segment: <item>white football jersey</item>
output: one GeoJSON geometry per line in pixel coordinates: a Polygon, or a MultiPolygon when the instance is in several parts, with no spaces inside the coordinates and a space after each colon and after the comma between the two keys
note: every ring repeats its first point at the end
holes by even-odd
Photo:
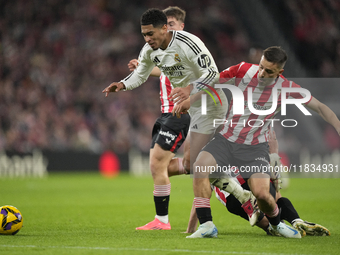
{"type": "Polygon", "coordinates": [[[192,90],[191,94],[197,93],[200,89],[204,89],[208,87],[205,84],[212,86],[218,81],[219,75],[218,69],[212,56],[202,41],[196,36],[190,33],[183,31],[172,31],[173,35],[168,47],[164,50],[160,49],[154,50],[147,44],[145,44],[139,56],[139,65],[131,74],[121,81],[125,84],[127,90],[133,89],[139,86],[145,82],[149,76],[154,66],[158,67],[164,75],[168,77],[173,87],[185,87],[191,83],[194,85],[194,89],[192,90]]]}

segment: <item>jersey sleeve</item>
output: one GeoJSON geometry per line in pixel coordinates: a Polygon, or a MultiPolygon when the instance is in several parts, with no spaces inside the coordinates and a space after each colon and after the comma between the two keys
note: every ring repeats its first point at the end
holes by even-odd
{"type": "Polygon", "coordinates": [[[176,35],[177,39],[182,42],[182,48],[186,55],[189,61],[194,67],[197,71],[199,77],[196,81],[192,81],[193,87],[191,94],[194,94],[208,86],[214,87],[214,84],[217,83],[219,76],[219,72],[214,60],[211,54],[203,42],[196,36],[192,34],[184,32],[178,33],[176,35]]]}
{"type": "Polygon", "coordinates": [[[235,82],[236,77],[237,79],[237,74],[242,65],[246,63],[244,62],[242,62],[238,64],[230,67],[224,70],[220,73],[220,78],[219,80],[220,84],[234,84],[235,82]]]}
{"type": "Polygon", "coordinates": [[[126,89],[127,90],[131,90],[138,87],[146,81],[155,65],[151,60],[148,53],[148,46],[146,43],[145,45],[141,51],[138,60],[139,63],[137,67],[134,71],[121,81],[125,85],[126,89]]]}
{"type": "MultiPolygon", "coordinates": [[[[214,87],[214,85],[218,82],[219,78],[219,73],[217,67],[213,65],[210,65],[212,66],[202,68],[201,70],[202,76],[201,74],[200,78],[193,82],[192,81],[193,86],[193,90],[192,92],[193,94],[198,92],[205,88],[210,87],[208,86],[214,87]]],[[[203,59],[205,57],[208,62],[208,55],[204,54],[201,55],[201,56],[197,58],[197,61],[199,61],[203,59]]],[[[213,60],[211,56],[212,62],[213,60]]]]}

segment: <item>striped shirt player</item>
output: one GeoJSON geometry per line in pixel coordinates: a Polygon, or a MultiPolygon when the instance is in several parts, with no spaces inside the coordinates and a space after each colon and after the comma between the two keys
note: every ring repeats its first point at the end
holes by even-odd
{"type": "MultiPolygon", "coordinates": [[[[241,176],[245,179],[256,199],[260,210],[265,213],[274,232],[282,236],[292,238],[301,238],[301,234],[295,229],[280,221],[279,209],[274,197],[270,195],[269,149],[268,140],[269,125],[281,107],[281,94],[286,96],[285,100],[289,98],[301,98],[308,108],[316,112],[335,128],[340,135],[340,121],[332,110],[313,97],[307,98],[310,93],[306,90],[307,100],[304,95],[297,92],[285,94],[282,92],[302,91],[300,86],[286,79],[282,75],[287,58],[285,51],[280,46],[273,46],[264,50],[259,66],[243,62],[220,72],[220,83],[228,83],[235,86],[230,88],[234,94],[240,93],[234,97],[224,127],[203,149],[202,157],[198,158],[194,164],[203,168],[212,165],[216,165],[218,169],[234,166],[238,168],[241,176]]],[[[202,212],[196,210],[201,226],[192,236],[198,238],[202,234],[215,231],[211,220],[212,216],[209,210],[202,212]]],[[[220,183],[227,184],[221,175],[220,183]]]]}
{"type": "MultiPolygon", "coordinates": [[[[243,178],[249,178],[253,173],[262,172],[262,167],[269,167],[268,139],[268,135],[270,127],[274,122],[273,120],[275,116],[281,109],[281,92],[282,88],[300,88],[300,86],[280,75],[271,85],[265,86],[259,86],[258,80],[259,65],[242,62],[239,64],[228,68],[220,73],[220,83],[235,85],[241,90],[245,101],[244,110],[244,115],[233,114],[234,106],[234,99],[231,100],[225,123],[221,131],[215,138],[221,142],[220,146],[216,146],[216,142],[210,143],[203,149],[214,155],[218,165],[222,166],[230,164],[239,168],[243,178]],[[273,103],[273,98],[272,91],[274,87],[277,89],[277,106],[274,112],[268,115],[259,115],[252,113],[248,107],[248,88],[252,89],[252,101],[254,109],[262,110],[266,110],[270,109],[273,103]],[[230,154],[226,153],[221,153],[217,150],[225,151],[224,146],[234,152],[230,154]]],[[[287,93],[287,98],[305,98],[299,93],[287,93]]]]}
{"type": "MultiPolygon", "coordinates": [[[[275,115],[281,110],[281,88],[301,88],[300,86],[293,82],[286,79],[284,76],[280,75],[274,84],[265,87],[264,89],[258,86],[258,65],[243,62],[225,70],[220,73],[220,83],[234,84],[236,86],[242,91],[245,101],[244,114],[240,115],[233,115],[233,100],[231,100],[230,107],[227,116],[227,120],[224,127],[220,133],[228,140],[239,144],[254,145],[268,141],[268,135],[269,129],[273,124],[275,115]],[[247,106],[248,96],[248,88],[252,88],[252,100],[254,108],[260,110],[269,110],[273,103],[272,89],[277,87],[277,99],[278,101],[276,110],[272,114],[266,115],[257,115],[251,112],[247,106]]],[[[287,93],[287,98],[304,98],[304,96],[299,93],[287,93]]],[[[307,104],[313,98],[311,97],[307,104]]]]}
{"type": "MultiPolygon", "coordinates": [[[[145,44],[138,58],[139,66],[128,76],[122,80],[127,90],[133,89],[144,83],[150,74],[154,66],[157,66],[161,71],[169,80],[173,87],[185,87],[190,84],[193,84],[193,89],[191,95],[196,93],[208,87],[206,85],[213,87],[219,77],[218,70],[213,58],[204,44],[199,38],[192,34],[184,31],[172,31],[172,39],[165,50],[159,49],[153,51],[149,44],[145,44]]],[[[225,94],[221,89],[216,89],[218,95],[211,93],[214,99],[207,97],[207,115],[201,115],[201,102],[197,101],[192,104],[189,111],[191,116],[191,126],[190,131],[206,134],[212,134],[215,130],[213,123],[213,119],[220,118],[225,118],[227,101],[225,94]],[[222,105],[214,102],[220,102],[220,97],[222,105]]]]}

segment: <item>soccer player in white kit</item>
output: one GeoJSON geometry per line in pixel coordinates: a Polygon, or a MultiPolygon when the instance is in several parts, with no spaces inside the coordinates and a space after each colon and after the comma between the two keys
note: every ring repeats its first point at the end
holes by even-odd
{"type": "MultiPolygon", "coordinates": [[[[162,118],[168,117],[166,116],[171,113],[174,107],[174,102],[170,98],[170,94],[173,88],[173,87],[168,77],[167,77],[160,71],[158,67],[154,67],[154,68],[149,76],[159,77],[160,83],[160,95],[162,118]]],[[[168,174],[170,178],[170,176],[186,174],[190,173],[190,144],[188,141],[184,146],[184,154],[183,158],[174,157],[170,162],[168,168],[168,174]]],[[[185,25],[184,22],[185,22],[186,12],[182,9],[176,6],[170,6],[163,10],[167,17],[167,22],[168,30],[173,30],[182,31],[185,25]]],[[[128,67],[130,71],[134,71],[138,65],[138,59],[133,59],[128,62],[128,67]]],[[[180,121],[184,122],[185,126],[181,131],[187,133],[190,127],[186,125],[188,120],[182,118],[178,119],[174,119],[175,117],[170,119],[172,119],[176,122],[180,121]]],[[[150,156],[155,143],[160,143],[159,139],[158,139],[154,133],[153,138],[152,147],[150,151],[150,156]]],[[[184,137],[182,136],[181,140],[177,143],[175,147],[180,147],[184,141],[188,136],[184,137]]],[[[172,148],[176,141],[174,141],[170,143],[171,145],[171,152],[176,152],[172,148]]],[[[154,125],[154,130],[159,133],[161,129],[157,131],[154,125]]],[[[152,154],[155,158],[158,155],[152,154]]],[[[150,158],[150,163],[154,159],[150,158]]],[[[164,148],[161,143],[161,146],[164,150],[164,148]]],[[[173,124],[166,124],[171,126],[173,124]]]]}
{"type": "MultiPolygon", "coordinates": [[[[177,150],[182,144],[186,140],[189,129],[190,121],[190,117],[188,113],[183,115],[179,119],[171,114],[174,104],[170,99],[169,95],[173,87],[169,79],[160,71],[158,67],[154,67],[150,75],[152,76],[159,77],[160,83],[160,93],[161,109],[162,115],[157,119],[152,131],[152,142],[150,150],[150,164],[152,173],[157,173],[158,169],[154,166],[154,162],[159,160],[159,153],[163,153],[163,151],[173,152],[173,157],[169,163],[168,168],[168,176],[186,174],[190,173],[190,168],[189,163],[190,157],[189,148],[189,142],[185,143],[184,150],[184,157],[182,158],[174,157],[177,150]],[[170,134],[177,139],[169,139],[168,134],[170,134]],[[161,151],[158,146],[159,146],[163,149],[161,151]],[[157,143],[157,149],[154,148],[157,143]]],[[[136,230],[170,230],[171,226],[168,217],[168,212],[169,194],[159,194],[154,193],[154,197],[156,213],[155,219],[143,226],[137,227],[136,230]]],[[[177,6],[171,6],[163,10],[167,17],[168,30],[178,30],[183,31],[186,12],[177,6]]],[[[130,71],[134,71],[138,66],[138,59],[132,59],[128,65],[130,71]]],[[[163,159],[160,160],[166,162],[168,159],[163,159]]]]}
{"type": "MultiPolygon", "coordinates": [[[[190,131],[191,150],[190,151],[191,158],[195,159],[201,149],[211,138],[215,130],[213,123],[213,119],[224,119],[227,108],[227,100],[224,93],[221,89],[213,90],[217,94],[211,93],[213,98],[207,97],[207,115],[201,115],[201,104],[200,102],[202,89],[208,90],[214,86],[219,77],[219,73],[213,58],[203,42],[197,37],[189,33],[182,31],[168,31],[167,26],[167,17],[163,12],[157,9],[150,9],[142,15],[141,22],[141,28],[145,41],[147,42],[141,51],[139,58],[139,66],[128,76],[119,82],[114,82],[102,91],[107,95],[111,92],[117,92],[123,89],[128,90],[134,89],[144,83],[150,74],[155,65],[167,76],[174,87],[187,87],[190,83],[193,88],[191,92],[190,103],[191,126],[190,131]]],[[[166,197],[162,207],[169,203],[170,187],[170,183],[167,171],[168,165],[174,154],[162,149],[159,144],[155,144],[154,151],[160,158],[159,163],[149,167],[157,169],[152,171],[154,183],[154,194],[161,197],[166,197]]],[[[232,193],[237,191],[249,197],[249,193],[245,192],[240,186],[235,183],[238,186],[229,191],[232,193]]],[[[198,208],[205,208],[211,205],[197,199],[196,203],[198,208]]],[[[210,189],[210,185],[208,177],[204,172],[205,185],[210,189]]],[[[168,222],[168,214],[163,217],[155,218],[164,222],[168,222]]],[[[213,226],[214,231],[213,235],[217,236],[217,229],[213,226]]],[[[230,188],[234,182],[231,181],[230,188]]]]}

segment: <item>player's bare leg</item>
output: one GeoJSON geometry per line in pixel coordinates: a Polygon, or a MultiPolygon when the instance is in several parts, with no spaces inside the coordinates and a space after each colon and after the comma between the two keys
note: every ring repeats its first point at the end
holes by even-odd
{"type": "Polygon", "coordinates": [[[168,176],[171,177],[173,176],[186,174],[186,172],[183,166],[183,158],[174,157],[176,158],[172,158],[168,166],[168,176]]]}
{"type": "Polygon", "coordinates": [[[154,220],[147,224],[141,227],[135,228],[138,230],[157,230],[155,229],[167,230],[171,229],[168,216],[168,209],[170,193],[171,186],[168,174],[168,165],[175,154],[170,151],[163,149],[156,143],[153,149],[150,149],[150,167],[154,183],[154,199],[156,210],[156,216],[154,220]]]}
{"type": "MultiPolygon", "coordinates": [[[[195,169],[195,163],[191,170],[194,176],[193,180],[194,200],[197,216],[201,225],[197,231],[191,235],[186,237],[189,238],[216,237],[217,237],[217,230],[215,226],[212,221],[210,205],[211,189],[209,179],[209,172],[197,171],[195,169]]],[[[194,163],[196,159],[201,150],[208,142],[211,139],[212,135],[200,134],[201,133],[190,132],[190,148],[190,161],[194,163]]],[[[210,162],[212,158],[207,158],[204,163],[209,164],[213,164],[213,162],[210,162]]]]}
{"type": "Polygon", "coordinates": [[[184,168],[187,173],[190,173],[190,161],[191,163],[190,158],[190,132],[189,132],[186,138],[186,142],[184,144],[184,154],[182,163],[184,168]]]}
{"type": "Polygon", "coordinates": [[[170,180],[169,179],[167,170],[169,163],[175,154],[170,151],[162,149],[156,142],[154,148],[150,149],[150,169],[152,174],[153,180],[155,185],[165,185],[170,184],[170,180]]]}
{"type": "Polygon", "coordinates": [[[196,162],[193,167],[194,176],[193,181],[194,196],[195,196],[194,200],[194,204],[196,212],[197,217],[200,223],[198,230],[191,235],[186,237],[189,238],[217,237],[217,229],[213,223],[212,220],[210,205],[210,198],[212,193],[209,180],[209,172],[195,172],[196,162]]]}
{"type": "Polygon", "coordinates": [[[269,189],[270,191],[270,179],[269,175],[260,173],[255,173],[249,178],[248,183],[249,186],[254,195],[257,199],[257,201],[258,205],[262,212],[263,212],[268,215],[269,214],[275,209],[276,205],[276,203],[274,197],[270,194],[269,189]]]}
{"type": "Polygon", "coordinates": [[[188,174],[190,173],[190,134],[188,134],[185,141],[184,146],[184,153],[183,158],[173,158],[170,162],[168,168],[168,173],[169,177],[177,175],[188,174]]]}

